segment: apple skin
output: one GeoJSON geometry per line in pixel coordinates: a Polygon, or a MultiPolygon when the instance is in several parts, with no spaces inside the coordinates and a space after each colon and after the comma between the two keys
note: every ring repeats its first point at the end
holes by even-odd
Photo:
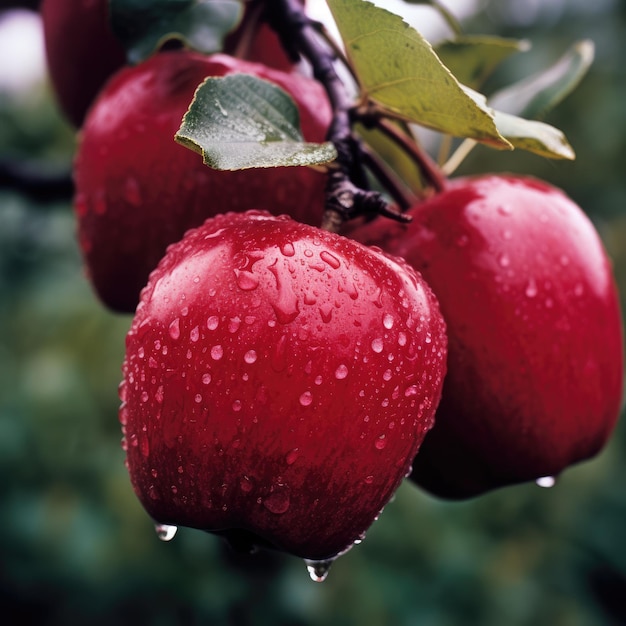
{"type": "Polygon", "coordinates": [[[418,274],[403,262],[335,234],[264,212],[251,211],[213,217],[170,247],[145,287],[127,338],[119,417],[125,433],[128,467],[136,494],[155,522],[198,528],[222,534],[236,544],[268,546],[310,559],[328,559],[349,548],[370,526],[406,474],[426,431],[431,428],[445,373],[446,329],[433,294],[418,274]]]}
{"type": "Polygon", "coordinates": [[[139,293],[169,244],[179,240],[188,228],[200,225],[205,219],[218,213],[259,208],[276,214],[289,213],[300,221],[313,224],[321,223],[326,175],[310,168],[275,168],[225,172],[215,171],[204,165],[199,155],[173,141],[174,136],[199,84],[207,77],[245,72],[273,82],[291,94],[300,110],[302,131],[307,140],[318,142],[324,140],[332,115],[323,87],[311,78],[282,72],[220,54],[209,57],[186,51],[161,52],[139,66],[122,69],[106,86],[91,110],[84,126],[74,166],[76,190],[74,205],[78,221],[78,234],[88,273],[99,297],[111,309],[122,312],[134,312],[139,293]]]}
{"type": "Polygon", "coordinates": [[[52,85],[59,105],[66,118],[76,127],[81,127],[87,111],[102,86],[111,75],[125,64],[126,58],[124,47],[113,33],[109,25],[108,0],[43,0],[40,7],[48,69],[52,85]]]}
{"type": "Polygon", "coordinates": [[[413,464],[412,480],[433,494],[448,498],[467,498],[501,486],[558,475],[565,467],[593,456],[604,446],[613,429],[621,408],[623,372],[622,317],[612,269],[596,230],[581,209],[561,191],[531,178],[493,175],[454,181],[448,189],[410,210],[413,221],[406,228],[378,220],[353,232],[351,236],[401,256],[421,272],[439,299],[449,336],[448,371],[434,429],[429,433],[413,464]]]}

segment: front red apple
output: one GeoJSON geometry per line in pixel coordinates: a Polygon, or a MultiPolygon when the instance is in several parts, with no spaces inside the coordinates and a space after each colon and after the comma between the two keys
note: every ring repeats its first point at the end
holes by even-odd
{"type": "Polygon", "coordinates": [[[212,170],[203,164],[200,156],[174,142],[174,136],[199,84],[208,76],[220,76],[243,72],[271,81],[291,94],[299,108],[303,134],[308,141],[323,142],[331,117],[331,111],[322,86],[312,79],[271,69],[259,64],[246,62],[224,55],[205,56],[185,51],[159,53],[140,65],[122,70],[107,85],[94,104],[83,128],[74,171],[76,187],[75,205],[81,246],[92,283],[103,302],[115,311],[134,312],[140,291],[169,244],[179,240],[188,228],[198,226],[207,218],[219,212],[245,210],[251,207],[268,210],[275,214],[288,213],[300,221],[313,224],[321,223],[325,175],[309,168],[276,168],[226,172],[212,170]]]}
{"type": "Polygon", "coordinates": [[[120,417],[124,426],[129,470],[136,493],[155,522],[188,526],[225,534],[233,543],[270,546],[312,560],[330,559],[360,539],[410,469],[411,462],[433,420],[445,370],[446,342],[444,325],[434,296],[416,272],[401,262],[340,236],[258,211],[212,218],[174,245],[150,277],[128,336],[120,417]]]}
{"type": "Polygon", "coordinates": [[[436,294],[449,330],[448,372],[435,425],[414,461],[413,480],[433,493],[447,497],[468,497],[499,486],[556,475],[569,465],[595,455],[606,442],[616,422],[621,406],[623,370],[622,321],[611,267],[594,226],[578,207],[558,189],[528,178],[489,176],[453,182],[449,189],[411,210],[413,221],[407,228],[377,221],[352,234],[359,240],[377,244],[394,254],[401,255],[422,274],[436,294]]]}

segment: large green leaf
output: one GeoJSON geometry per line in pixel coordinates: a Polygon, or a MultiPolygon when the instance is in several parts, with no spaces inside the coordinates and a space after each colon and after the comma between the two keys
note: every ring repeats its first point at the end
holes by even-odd
{"type": "Polygon", "coordinates": [[[547,69],[514,84],[500,91],[492,96],[489,101],[490,105],[499,110],[528,118],[540,118],[565,98],[579,83],[589,68],[594,59],[594,43],[588,40],[583,40],[573,45],[557,62],[547,69]]]}
{"type": "Polygon", "coordinates": [[[437,54],[441,60],[455,76],[458,81],[475,89],[479,89],[498,66],[512,54],[529,49],[530,45],[526,40],[520,40],[490,36],[462,36],[453,40],[445,41],[437,45],[435,49],[437,54]]]}
{"type": "Polygon", "coordinates": [[[234,28],[240,21],[243,9],[242,0],[149,0],[109,0],[113,30],[127,48],[129,61],[135,64],[147,58],[169,39],[178,39],[190,47],[201,52],[210,53],[222,50],[223,37],[234,28]]]}
{"type": "Polygon", "coordinates": [[[272,83],[247,74],[236,74],[223,77],[209,77],[199,87],[176,135],[176,141],[201,154],[206,165],[219,170],[235,170],[259,167],[298,166],[328,163],[336,158],[336,151],[332,143],[315,144],[305,142],[300,131],[298,109],[289,95],[272,83]]]}
{"type": "Polygon", "coordinates": [[[364,94],[391,113],[406,120],[455,136],[472,138],[500,148],[510,149],[511,145],[498,132],[491,111],[483,98],[477,98],[461,85],[441,62],[430,45],[422,36],[399,17],[364,0],[327,0],[344,42],[347,53],[354,67],[364,94]]]}

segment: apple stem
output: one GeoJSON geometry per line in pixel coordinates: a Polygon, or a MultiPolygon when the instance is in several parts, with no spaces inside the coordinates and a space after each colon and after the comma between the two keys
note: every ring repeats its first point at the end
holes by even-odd
{"type": "Polygon", "coordinates": [[[271,23],[283,41],[287,40],[311,65],[314,77],[324,86],[333,110],[333,118],[326,138],[335,145],[338,155],[337,159],[328,166],[329,172],[326,190],[326,206],[321,228],[337,232],[343,222],[362,215],[370,216],[381,214],[394,219],[408,220],[401,213],[389,206],[382,193],[367,189],[367,180],[363,168],[362,152],[359,143],[352,133],[353,100],[335,69],[334,64],[336,56],[332,49],[323,44],[314,21],[309,18],[298,0],[280,0],[267,4],[271,23]]]}

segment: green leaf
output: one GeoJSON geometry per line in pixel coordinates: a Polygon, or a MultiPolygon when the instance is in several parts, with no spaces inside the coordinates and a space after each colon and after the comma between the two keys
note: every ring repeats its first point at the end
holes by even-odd
{"type": "Polygon", "coordinates": [[[498,128],[504,137],[516,148],[522,149],[551,159],[566,159],[571,160],[575,159],[575,152],[561,131],[545,123],[533,120],[525,119],[496,110],[495,117],[498,128]]]}
{"type": "Polygon", "coordinates": [[[332,143],[317,144],[304,142],[299,126],[299,112],[296,105],[287,93],[272,83],[247,74],[236,74],[223,77],[209,77],[199,87],[175,137],[177,142],[203,155],[203,162],[216,170],[236,170],[260,167],[298,166],[328,163],[336,158],[336,151],[332,143]]]}
{"type": "Polygon", "coordinates": [[[222,49],[224,36],[236,27],[241,18],[243,10],[242,0],[149,0],[110,0],[110,6],[112,29],[127,48],[129,62],[138,63],[147,58],[161,47],[164,42],[170,39],[180,40],[193,49],[205,53],[217,52],[222,49]]]}
{"type": "Polygon", "coordinates": [[[528,41],[489,36],[466,36],[440,43],[435,49],[437,54],[442,61],[454,75],[458,81],[475,89],[479,89],[500,63],[515,53],[528,50],[530,46],[528,41]]]}
{"type": "Polygon", "coordinates": [[[586,73],[594,59],[594,43],[588,40],[583,40],[573,45],[556,63],[547,69],[514,84],[496,93],[489,99],[489,104],[499,110],[528,118],[541,118],[565,98],[579,83],[586,73]]]}
{"type": "Polygon", "coordinates": [[[499,148],[510,149],[511,145],[500,135],[484,98],[477,97],[461,85],[441,62],[428,42],[398,16],[363,0],[327,0],[359,80],[363,94],[397,117],[455,136],[472,138],[499,148]]]}

